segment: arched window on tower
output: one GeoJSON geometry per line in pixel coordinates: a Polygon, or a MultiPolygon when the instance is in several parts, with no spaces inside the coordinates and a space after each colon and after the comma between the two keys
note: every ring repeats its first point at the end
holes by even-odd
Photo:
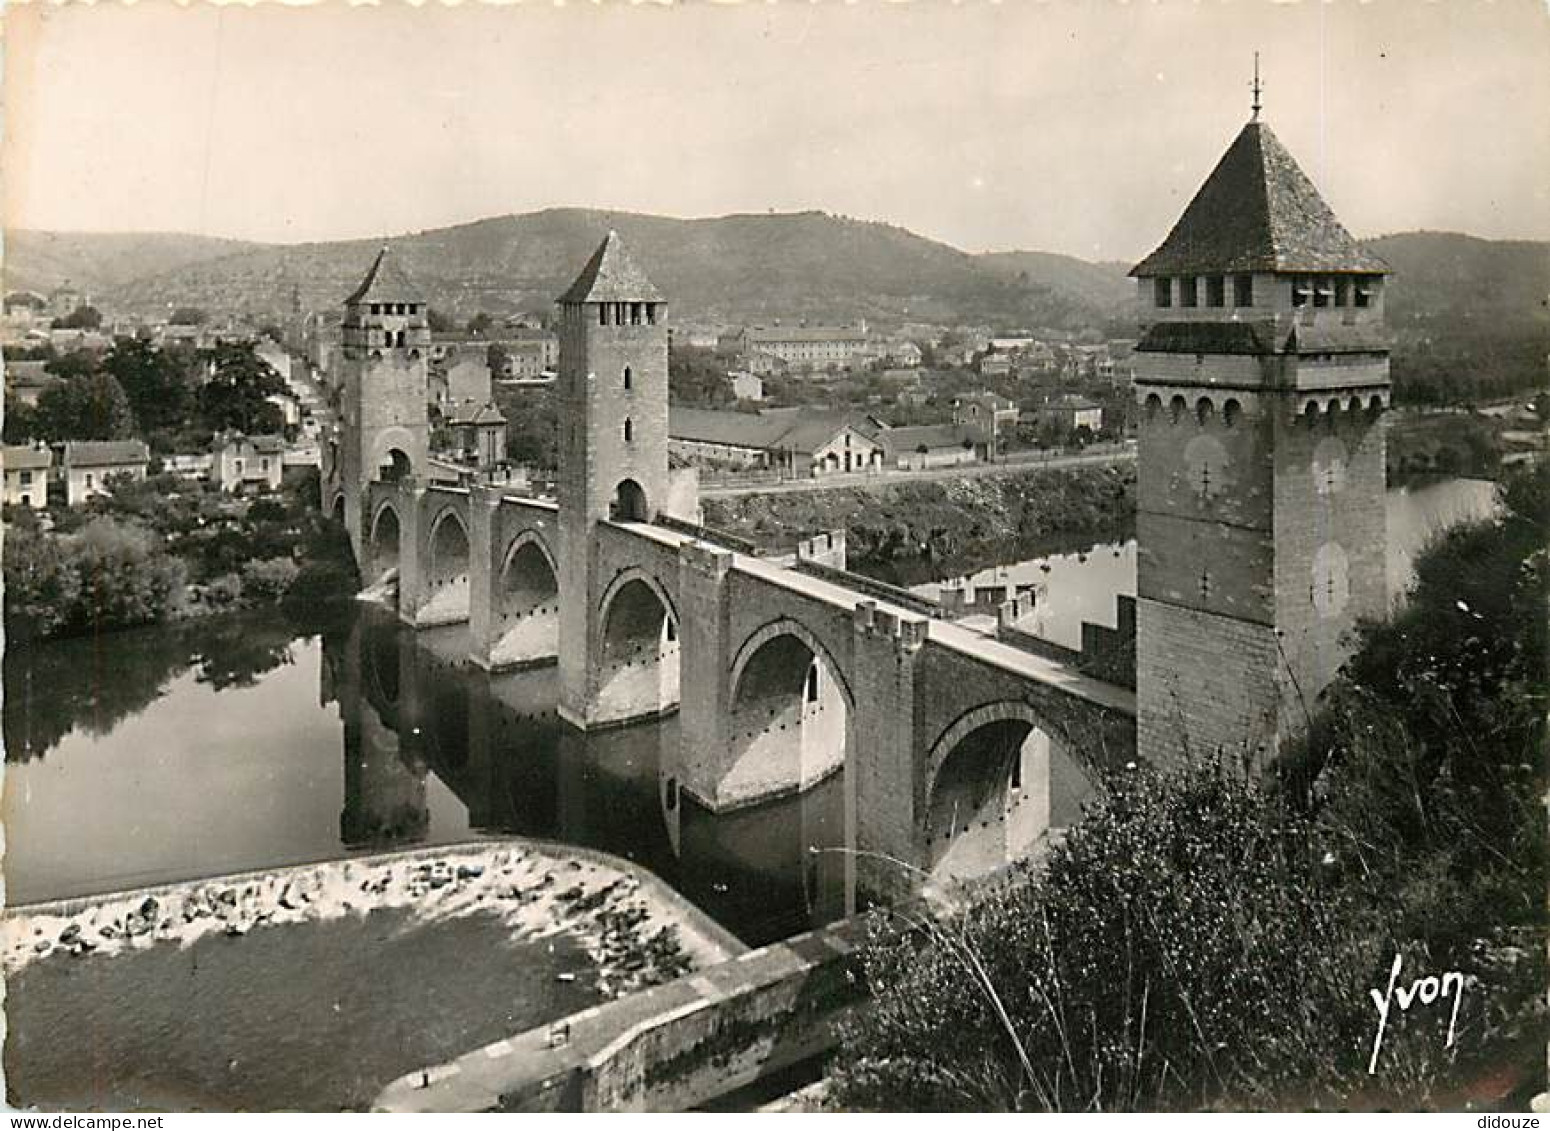
{"type": "Polygon", "coordinates": [[[598,321],[600,326],[604,326],[608,325],[608,304],[601,302],[598,306],[598,321]]]}
{"type": "Polygon", "coordinates": [[[625,443],[633,443],[633,424],[631,418],[626,418],[623,425],[623,436],[625,443]]]}
{"type": "Polygon", "coordinates": [[[816,663],[808,669],[805,690],[805,702],[810,704],[818,702],[819,682],[819,673],[816,663]]]}
{"type": "Polygon", "coordinates": [[[629,391],[632,387],[632,370],[630,366],[625,366],[623,372],[623,388],[629,391]]]}

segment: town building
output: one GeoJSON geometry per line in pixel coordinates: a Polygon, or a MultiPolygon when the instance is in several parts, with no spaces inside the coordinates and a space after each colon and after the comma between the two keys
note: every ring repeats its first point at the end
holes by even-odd
{"type": "Polygon", "coordinates": [[[977,445],[983,458],[994,458],[1003,437],[1015,429],[1018,421],[1019,407],[1016,402],[987,390],[981,390],[955,398],[953,402],[953,423],[960,431],[961,437],[967,436],[977,445]]]}
{"type": "Polygon", "coordinates": [[[734,397],[739,401],[761,402],[764,398],[764,384],[763,379],[754,374],[742,371],[736,371],[729,374],[731,384],[734,397]]]}
{"type": "Polygon", "coordinates": [[[775,470],[794,477],[820,477],[829,474],[879,470],[884,466],[885,451],[879,437],[886,427],[869,415],[800,408],[775,409],[751,413],[672,407],[669,414],[670,451],[683,462],[710,467],[775,470]]]}
{"type": "Polygon", "coordinates": [[[47,484],[53,461],[53,453],[46,445],[37,444],[29,446],[5,446],[3,450],[4,484],[4,500],[6,504],[41,510],[47,506],[47,484]]]}
{"type": "Polygon", "coordinates": [[[473,343],[440,350],[440,357],[436,356],[437,350],[433,349],[433,358],[428,371],[427,384],[429,404],[443,414],[452,406],[468,400],[487,405],[492,399],[492,376],[488,360],[489,347],[485,344],[473,343]]]}
{"type": "Polygon", "coordinates": [[[979,462],[980,456],[974,437],[964,428],[956,424],[911,426],[891,428],[881,434],[888,466],[908,470],[922,470],[979,462]]]}
{"type": "Polygon", "coordinates": [[[282,437],[272,435],[246,436],[235,431],[216,435],[214,469],[217,482],[223,491],[234,493],[254,488],[274,491],[279,488],[282,480],[286,444],[282,437]]]}
{"type": "Polygon", "coordinates": [[[1062,430],[1069,432],[1085,427],[1095,434],[1103,427],[1103,410],[1101,404],[1076,394],[1064,394],[1053,398],[1038,412],[1041,422],[1051,423],[1062,430]]]}
{"type": "Polygon", "coordinates": [[[450,448],[442,450],[441,454],[450,454],[463,461],[482,467],[490,467],[504,462],[506,455],[506,419],[499,409],[487,401],[464,400],[453,403],[446,411],[444,428],[450,439],[450,448]]]}
{"type": "Polygon", "coordinates": [[[4,365],[6,394],[27,405],[35,407],[42,393],[48,388],[59,383],[62,379],[47,370],[48,362],[40,360],[29,360],[13,361],[7,360],[4,365]]]}
{"type": "Polygon", "coordinates": [[[149,452],[145,442],[138,440],[117,441],[70,441],[63,445],[61,472],[65,485],[66,503],[70,506],[78,505],[94,497],[108,493],[110,481],[119,478],[144,480],[149,462],[149,452]]]}
{"type": "Polygon", "coordinates": [[[1134,385],[1138,406],[1138,748],[1159,764],[1216,753],[1244,763],[1261,763],[1302,726],[1318,697],[1350,654],[1358,622],[1387,613],[1384,410],[1389,400],[1389,356],[1382,312],[1387,265],[1354,240],[1268,126],[1258,119],[1258,106],[1162,244],[1134,268],[1146,328],[1136,348],[1134,385]]]}
{"type": "Polygon", "coordinates": [[[746,327],[739,336],[737,349],[753,372],[764,375],[784,367],[802,371],[850,366],[870,356],[868,332],[864,322],[855,327],[793,326],[746,327]]]}

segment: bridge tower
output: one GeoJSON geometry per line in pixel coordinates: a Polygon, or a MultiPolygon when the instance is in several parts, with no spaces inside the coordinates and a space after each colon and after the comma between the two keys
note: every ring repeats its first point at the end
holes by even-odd
{"type": "Polygon", "coordinates": [[[364,510],[368,485],[375,480],[389,481],[424,475],[427,471],[429,426],[427,402],[428,357],[431,341],[424,298],[385,245],[357,289],[345,300],[338,424],[323,453],[322,504],[329,514],[339,505],[358,562],[365,562],[364,547],[370,535],[364,510]]]}
{"type": "Polygon", "coordinates": [[[1389,397],[1388,345],[1382,320],[1386,264],[1356,243],[1260,116],[1256,109],[1161,246],[1134,268],[1145,327],[1136,355],[1135,392],[1140,408],[1138,512],[1138,750],[1153,761],[1219,751],[1257,763],[1306,722],[1316,698],[1349,654],[1349,634],[1358,619],[1387,612],[1384,413],[1389,397]]]}
{"type": "Polygon", "coordinates": [[[600,596],[610,577],[603,576],[596,527],[605,520],[649,521],[666,508],[668,488],[668,375],[666,307],[664,296],[629,256],[616,232],[609,233],[570,288],[560,297],[559,414],[560,622],[560,714],[581,727],[591,721],[598,664],[600,596]]]}

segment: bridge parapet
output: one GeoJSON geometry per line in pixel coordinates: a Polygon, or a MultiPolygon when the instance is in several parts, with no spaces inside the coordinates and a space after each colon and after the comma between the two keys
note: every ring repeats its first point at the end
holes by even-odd
{"type": "Polygon", "coordinates": [[[844,528],[822,533],[799,542],[797,549],[797,561],[802,562],[809,562],[843,571],[847,569],[847,534],[844,528]]]}

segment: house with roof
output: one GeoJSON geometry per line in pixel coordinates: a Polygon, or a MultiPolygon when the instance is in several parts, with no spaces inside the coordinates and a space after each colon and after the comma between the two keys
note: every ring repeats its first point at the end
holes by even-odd
{"type": "Polygon", "coordinates": [[[1103,409],[1099,403],[1076,394],[1064,394],[1053,398],[1038,412],[1041,423],[1049,423],[1069,433],[1086,426],[1094,435],[1101,430],[1103,423],[1103,409]]]}
{"type": "Polygon", "coordinates": [[[3,450],[4,486],[4,502],[9,505],[18,505],[40,510],[47,506],[47,482],[53,462],[53,453],[46,445],[37,444],[29,446],[6,445],[3,450]]]}
{"type": "Polygon", "coordinates": [[[730,412],[672,406],[669,416],[669,451],[687,464],[742,469],[769,469],[801,477],[882,469],[885,453],[878,437],[885,427],[873,418],[859,414],[800,408],[772,409],[757,413],[730,412]]]}
{"type": "Polygon", "coordinates": [[[864,322],[857,327],[841,326],[763,326],[745,327],[737,339],[737,352],[744,356],[748,369],[762,376],[787,367],[801,371],[848,366],[871,355],[867,328],[864,322]]]}
{"type": "Polygon", "coordinates": [[[956,424],[939,424],[889,428],[881,434],[887,466],[907,470],[921,470],[974,463],[980,460],[980,449],[965,428],[956,424]]]}
{"type": "Polygon", "coordinates": [[[430,405],[444,414],[453,406],[466,401],[488,404],[492,398],[492,374],[489,362],[489,345],[485,343],[458,343],[447,348],[433,346],[427,377],[427,391],[430,405]]]}
{"type": "Polygon", "coordinates": [[[735,371],[728,374],[732,387],[733,395],[737,400],[757,402],[764,401],[764,382],[759,376],[745,371],[735,371]]]}
{"type": "Polygon", "coordinates": [[[953,423],[982,448],[981,455],[987,458],[993,457],[999,439],[1016,428],[1019,415],[1019,406],[1011,400],[987,390],[979,390],[955,398],[953,402],[953,423]]]}
{"type": "Polygon", "coordinates": [[[445,411],[443,426],[451,444],[450,452],[479,467],[490,467],[504,462],[506,455],[506,418],[493,403],[470,400],[460,400],[449,405],[445,411]]]}
{"type": "Polygon", "coordinates": [[[62,447],[61,474],[64,481],[67,505],[75,506],[99,495],[107,494],[112,480],[122,478],[141,480],[145,479],[150,456],[146,444],[139,440],[115,441],[68,441],[62,447]]]}
{"type": "Polygon", "coordinates": [[[220,487],[225,492],[240,492],[251,489],[276,490],[280,487],[283,471],[285,443],[282,437],[273,435],[247,436],[234,431],[216,435],[213,472],[220,487]]]}
{"type": "Polygon", "coordinates": [[[62,379],[47,370],[48,361],[32,360],[13,361],[7,360],[4,365],[6,393],[24,404],[35,406],[43,392],[51,386],[59,383],[62,379]]]}

